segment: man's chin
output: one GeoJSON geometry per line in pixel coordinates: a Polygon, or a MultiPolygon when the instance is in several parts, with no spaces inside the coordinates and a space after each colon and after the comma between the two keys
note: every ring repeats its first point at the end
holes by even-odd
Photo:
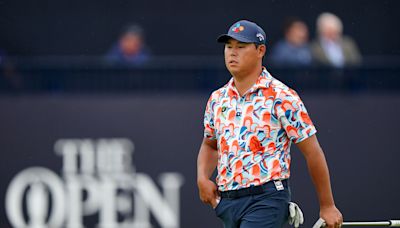
{"type": "Polygon", "coordinates": [[[232,74],[240,72],[240,68],[237,66],[227,66],[228,71],[232,74]]]}

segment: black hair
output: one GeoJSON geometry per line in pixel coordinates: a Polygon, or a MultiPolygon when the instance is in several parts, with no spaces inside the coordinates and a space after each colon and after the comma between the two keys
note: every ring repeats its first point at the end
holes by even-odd
{"type": "Polygon", "coordinates": [[[300,18],[294,17],[289,17],[285,19],[283,24],[282,29],[283,34],[286,34],[295,23],[304,23],[300,18]]]}

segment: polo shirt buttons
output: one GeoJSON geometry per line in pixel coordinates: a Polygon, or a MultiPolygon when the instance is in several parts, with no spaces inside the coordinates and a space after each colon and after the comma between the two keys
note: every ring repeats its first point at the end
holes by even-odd
{"type": "Polygon", "coordinates": [[[245,98],[244,97],[240,97],[238,101],[238,106],[236,108],[236,117],[241,117],[242,114],[241,109],[243,107],[243,103],[245,100],[245,98]]]}

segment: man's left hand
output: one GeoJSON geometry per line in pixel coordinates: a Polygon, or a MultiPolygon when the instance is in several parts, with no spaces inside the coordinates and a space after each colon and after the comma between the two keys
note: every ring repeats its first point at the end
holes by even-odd
{"type": "Polygon", "coordinates": [[[341,227],[343,222],[343,218],[341,212],[334,206],[330,206],[332,207],[321,208],[320,211],[320,218],[322,218],[325,222],[326,225],[324,226],[327,228],[336,228],[341,227]]]}

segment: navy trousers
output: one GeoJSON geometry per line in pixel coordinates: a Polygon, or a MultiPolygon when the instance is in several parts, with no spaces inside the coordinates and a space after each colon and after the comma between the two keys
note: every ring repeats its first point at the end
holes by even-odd
{"type": "Polygon", "coordinates": [[[288,216],[288,204],[290,201],[290,190],[288,185],[285,181],[285,186],[283,190],[279,190],[271,183],[269,187],[264,189],[262,193],[235,198],[229,198],[222,197],[221,200],[215,209],[216,214],[223,222],[225,228],[280,228],[286,223],[288,216]]]}

